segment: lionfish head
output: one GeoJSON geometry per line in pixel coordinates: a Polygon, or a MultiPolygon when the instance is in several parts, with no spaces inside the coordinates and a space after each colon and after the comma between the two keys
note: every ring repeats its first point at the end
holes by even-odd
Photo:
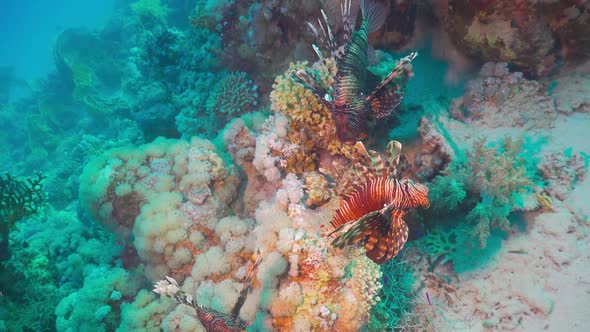
{"type": "Polygon", "coordinates": [[[419,183],[414,183],[411,179],[405,178],[400,181],[401,189],[406,199],[407,204],[406,208],[415,208],[420,206],[426,208],[430,207],[430,202],[428,196],[429,191],[428,187],[424,185],[419,183]]]}

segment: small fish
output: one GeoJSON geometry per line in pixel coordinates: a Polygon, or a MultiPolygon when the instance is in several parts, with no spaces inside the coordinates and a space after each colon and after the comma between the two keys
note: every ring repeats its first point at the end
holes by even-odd
{"type": "Polygon", "coordinates": [[[432,305],[429,294],[428,292],[425,292],[426,298],[430,306],[431,305],[432,305]]]}
{"type": "Polygon", "coordinates": [[[528,252],[521,249],[517,249],[519,250],[509,250],[508,253],[515,254],[528,254],[528,252]]]}
{"type": "MultiPolygon", "coordinates": [[[[326,13],[321,11],[324,21],[318,19],[318,26],[307,22],[313,34],[324,43],[336,61],[338,70],[333,87],[328,88],[324,87],[310,74],[304,70],[298,70],[291,73],[291,78],[296,82],[316,95],[330,111],[335,122],[337,138],[347,144],[353,144],[362,136],[369,118],[373,117],[379,119],[387,116],[400,105],[403,96],[405,83],[411,74],[408,66],[417,55],[417,51],[402,59],[389,75],[378,84],[371,86],[370,82],[380,80],[368,70],[368,35],[380,29],[386,18],[386,10],[381,4],[368,0],[361,0],[360,4],[362,16],[362,22],[358,30],[354,31],[355,20],[351,18],[351,0],[345,0],[341,6],[344,28],[344,48],[337,48],[328,20],[326,13]],[[402,84],[398,84],[395,79],[402,76],[404,80],[402,84]]],[[[323,55],[317,46],[313,44],[313,49],[322,61],[323,55]]]]}

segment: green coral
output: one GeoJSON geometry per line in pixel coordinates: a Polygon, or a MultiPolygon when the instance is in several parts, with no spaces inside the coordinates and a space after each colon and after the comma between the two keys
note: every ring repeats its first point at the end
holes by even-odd
{"type": "Polygon", "coordinates": [[[417,241],[418,248],[427,254],[432,260],[432,265],[445,264],[449,262],[453,262],[453,270],[458,273],[472,271],[485,265],[501,247],[501,243],[505,236],[504,232],[492,231],[487,238],[487,244],[485,248],[480,247],[478,239],[472,237],[472,226],[463,222],[456,225],[449,225],[439,226],[417,241]]]}
{"type": "Polygon", "coordinates": [[[475,141],[471,150],[467,151],[464,156],[457,156],[441,176],[435,178],[431,186],[430,196],[434,212],[450,215],[456,214],[460,208],[468,211],[466,220],[474,225],[473,234],[477,236],[481,247],[485,247],[491,229],[496,227],[506,231],[511,227],[508,217],[511,212],[524,209],[524,196],[533,193],[533,188],[536,168],[523,146],[523,139],[514,140],[507,137],[498,143],[488,144],[483,138],[475,141]]]}
{"type": "Polygon", "coordinates": [[[383,286],[379,294],[380,300],[377,304],[372,307],[369,320],[366,327],[370,331],[391,331],[403,324],[403,322],[412,311],[412,304],[415,297],[414,285],[416,280],[414,273],[414,268],[400,256],[394,260],[390,260],[387,264],[381,266],[381,270],[383,275],[383,286]]]}

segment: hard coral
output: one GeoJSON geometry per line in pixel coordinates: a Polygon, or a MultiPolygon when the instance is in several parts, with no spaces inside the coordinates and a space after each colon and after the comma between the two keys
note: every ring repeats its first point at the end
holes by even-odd
{"type": "Polygon", "coordinates": [[[521,126],[531,128],[541,128],[552,127],[557,115],[554,99],[547,94],[545,86],[539,82],[525,79],[520,72],[510,72],[507,63],[494,63],[488,62],[482,66],[477,78],[469,82],[469,86],[464,96],[453,101],[451,113],[454,118],[468,122],[474,122],[492,128],[504,126],[521,126]]]}
{"type": "Polygon", "coordinates": [[[575,184],[583,180],[585,174],[588,167],[588,160],[578,153],[575,154],[569,151],[558,153],[554,153],[546,156],[540,165],[540,169],[547,183],[546,191],[552,196],[564,201],[569,195],[575,184]]]}
{"type": "Polygon", "coordinates": [[[230,118],[246,112],[252,111],[258,103],[257,100],[258,99],[257,88],[252,81],[247,78],[247,74],[242,72],[234,72],[227,75],[216,84],[209,96],[206,103],[206,109],[208,113],[212,113],[219,117],[223,117],[230,118]]]}
{"type": "Polygon", "coordinates": [[[476,1],[468,4],[447,6],[439,9],[437,13],[445,28],[454,43],[462,50],[470,55],[479,57],[485,61],[505,61],[518,66],[529,72],[536,73],[538,64],[545,62],[545,58],[550,57],[555,44],[555,40],[550,27],[544,19],[538,15],[534,6],[527,1],[476,1]]]}

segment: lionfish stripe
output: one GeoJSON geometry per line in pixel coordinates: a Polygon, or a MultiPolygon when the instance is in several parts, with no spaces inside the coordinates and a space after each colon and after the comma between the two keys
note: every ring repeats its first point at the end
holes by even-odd
{"type": "Polygon", "coordinates": [[[378,176],[382,177],[386,177],[383,172],[384,170],[384,164],[382,159],[379,153],[375,152],[377,151],[370,150],[369,152],[371,157],[372,164],[374,171],[378,176]]]}
{"type": "Polygon", "coordinates": [[[407,240],[408,228],[402,218],[404,212],[401,210],[393,210],[391,213],[391,221],[388,229],[376,234],[371,234],[369,238],[371,242],[377,243],[369,245],[369,240],[365,245],[367,256],[377,264],[382,264],[394,258],[404,246],[407,240]]]}

